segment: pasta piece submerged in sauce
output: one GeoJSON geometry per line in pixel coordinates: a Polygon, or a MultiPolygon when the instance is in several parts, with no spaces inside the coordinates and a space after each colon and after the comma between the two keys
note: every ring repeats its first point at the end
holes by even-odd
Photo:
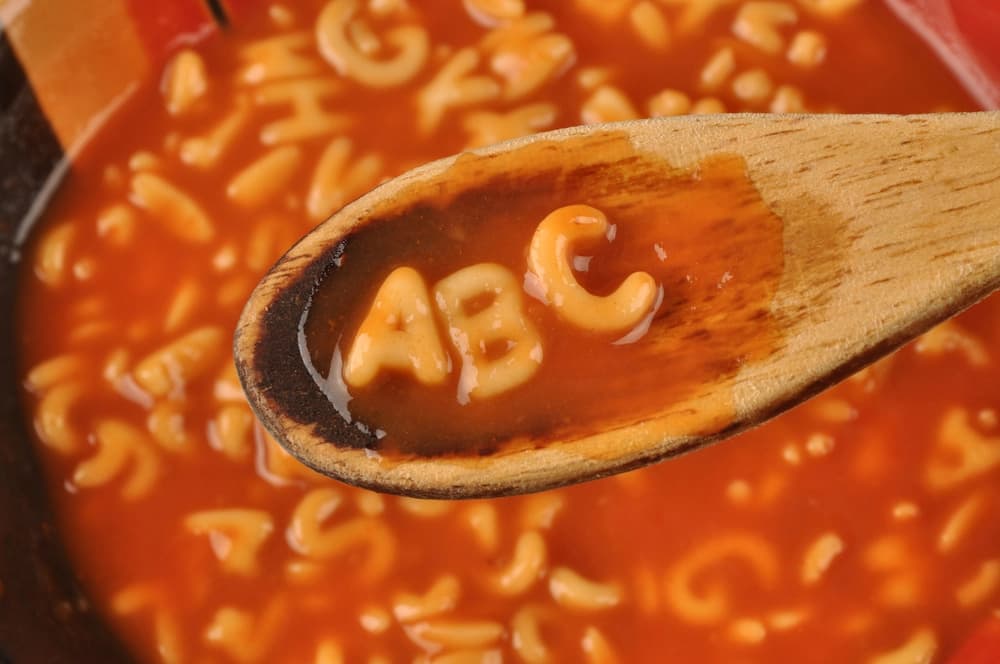
{"type": "MultiPolygon", "coordinates": [[[[251,287],[285,248],[338,207],[395,173],[463,149],[559,126],[667,114],[749,110],[914,112],[973,107],[940,63],[877,2],[642,0],[368,2],[335,0],[271,6],[174,55],[162,79],[151,80],[84,154],[28,249],[20,314],[25,397],[70,551],[95,604],[143,662],[171,664],[390,662],[946,662],[975,631],[966,653],[990,648],[990,618],[1000,607],[1000,391],[994,378],[1000,339],[1000,300],[993,298],[810,402],[728,443],[656,467],[568,489],[502,500],[444,503],[387,497],[335,484],[291,460],[256,424],[239,388],[229,351],[232,328],[251,287]]],[[[517,242],[521,252],[541,219],[561,204],[598,202],[584,195],[535,211],[517,242]]],[[[429,285],[466,263],[434,273],[419,264],[429,285]]],[[[516,275],[526,260],[509,246],[516,275]]],[[[604,389],[588,375],[580,392],[604,389]]],[[[702,284],[721,279],[707,267],[702,284]]]]}

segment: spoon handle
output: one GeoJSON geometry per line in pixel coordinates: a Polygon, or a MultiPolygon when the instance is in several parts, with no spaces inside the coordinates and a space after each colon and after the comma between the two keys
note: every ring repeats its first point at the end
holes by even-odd
{"type": "Polygon", "coordinates": [[[759,422],[785,407],[834,383],[1000,288],[1000,111],[974,113],[912,116],[800,116],[796,118],[736,117],[689,123],[661,122],[640,123],[633,134],[634,142],[671,160],[697,160],[708,154],[730,151],[744,155],[750,177],[774,212],[784,220],[785,272],[772,308],[786,333],[782,350],[764,361],[746,367],[737,380],[737,403],[750,423],[759,422]]]}

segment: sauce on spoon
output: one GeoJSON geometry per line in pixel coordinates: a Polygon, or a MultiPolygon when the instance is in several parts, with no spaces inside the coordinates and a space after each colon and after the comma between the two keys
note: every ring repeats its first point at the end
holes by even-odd
{"type": "MultiPolygon", "coordinates": [[[[768,353],[780,334],[768,309],[783,267],[782,221],[766,206],[748,178],[743,160],[733,154],[711,157],[690,168],[678,169],[653,156],[633,155],[642,177],[657,180],[659,196],[632,197],[629,189],[649,186],[637,181],[607,188],[608,175],[588,164],[563,169],[556,163],[524,181],[504,166],[502,175],[478,182],[475,162],[456,162],[446,177],[461,193],[434,194],[393,215],[374,220],[336,245],[337,259],[317,285],[299,331],[309,374],[327,398],[312,400],[303,416],[339,439],[394,456],[469,456],[534,447],[594,430],[631,425],[693,395],[702,384],[730,378],[744,361],[768,353]],[[564,293],[548,293],[528,257],[543,221],[584,200],[607,219],[600,238],[563,238],[566,256],[549,256],[553,247],[545,246],[545,259],[571,263],[574,280],[593,298],[603,300],[633,274],[648,274],[653,284],[645,310],[616,326],[597,319],[574,322],[557,308],[564,293]],[[362,384],[351,380],[350,359],[360,357],[359,327],[372,317],[378,290],[392,283],[407,267],[422,279],[421,296],[408,299],[426,312],[435,351],[446,354],[447,374],[426,382],[417,377],[421,357],[409,357],[400,367],[378,366],[376,376],[362,384]],[[442,309],[437,300],[442,288],[461,281],[461,312],[442,309]],[[489,319],[505,327],[494,332],[476,329],[489,319]],[[668,364],[656,360],[665,353],[674,357],[668,364]],[[494,274],[502,283],[487,283],[494,274]]],[[[696,425],[698,433],[713,433],[730,424],[734,413],[731,400],[719,398],[716,409],[696,425]]],[[[543,161],[554,151],[546,144],[534,144],[501,157],[513,166],[518,160],[543,161]]],[[[629,151],[627,138],[606,136],[609,149],[629,151]]],[[[380,337],[368,353],[373,357],[394,342],[380,337]]],[[[417,338],[420,329],[400,330],[400,341],[417,338]]]]}

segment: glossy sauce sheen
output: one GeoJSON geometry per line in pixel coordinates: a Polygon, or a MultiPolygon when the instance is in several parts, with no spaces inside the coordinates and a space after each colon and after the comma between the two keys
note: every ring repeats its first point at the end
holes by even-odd
{"type": "MultiPolygon", "coordinates": [[[[343,404],[363,430],[380,432],[370,437],[370,448],[403,455],[482,454],[586,434],[635,423],[695,395],[702,386],[732,378],[742,363],[763,356],[773,348],[778,333],[768,309],[782,272],[782,223],[767,207],[749,180],[741,157],[722,154],[686,169],[632,151],[626,137],[607,136],[599,147],[641,166],[635,176],[624,182],[608,169],[589,165],[561,168],[556,159],[575,165],[586,161],[585,147],[540,143],[503,156],[502,173],[516,173],[521,164],[533,164],[530,180],[507,174],[483,182],[474,156],[461,157],[446,175],[449,191],[469,190],[428,201],[387,219],[374,219],[342,241],[336,264],[318,286],[303,327],[312,365],[323,376],[333,403],[343,404]],[[604,212],[615,229],[613,242],[579,247],[576,255],[588,259],[588,270],[576,272],[579,283],[596,296],[610,293],[633,271],[652,274],[660,292],[649,330],[631,342],[625,333],[604,334],[582,329],[560,319],[548,305],[519,290],[527,319],[540,331],[543,358],[539,370],[523,384],[497,396],[459,403],[456,384],[461,358],[452,350],[453,369],[443,386],[420,385],[411,375],[384,370],[372,385],[338,394],[340,358],[345,356],[380,284],[396,267],[413,266],[430,285],[467,265],[494,262],[507,267],[520,285],[525,280],[527,249],[537,225],[552,209],[582,201],[604,212]],[[652,189],[659,194],[637,198],[633,192],[652,189]]],[[[732,404],[720,402],[697,423],[685,422],[683,433],[714,433],[732,422],[732,404]]],[[[449,348],[446,331],[439,324],[439,335],[449,348]]],[[[316,417],[338,417],[331,409],[316,417]]]]}
{"type": "MultiPolygon", "coordinates": [[[[530,10],[548,12],[576,46],[577,64],[526,99],[452,110],[434,135],[422,136],[415,126],[413,96],[444,64],[434,58],[413,84],[378,92],[344,80],[310,46],[317,14],[327,2],[290,2],[295,22],[280,28],[264,8],[197,46],[210,80],[203,112],[175,119],[165,112],[157,73],[79,160],[23,256],[17,328],[26,425],[35,430],[61,532],[90,601],[143,664],[331,664],[335,645],[346,664],[423,664],[440,658],[520,664],[526,632],[514,618],[535,612],[551,663],[609,664],[591,648],[598,633],[622,664],[879,664],[916,638],[932,645],[931,664],[948,664],[978,626],[1000,609],[1000,586],[987,583],[1000,558],[1000,299],[993,296],[938,332],[790,412],[734,440],[640,471],[532,496],[442,504],[379,496],[319,477],[293,460],[256,425],[236,434],[238,445],[226,448],[224,411],[251,417],[233,373],[229,342],[245,298],[273,261],[317,223],[302,213],[316,164],[332,139],[350,137],[352,163],[376,153],[384,163],[369,186],[434,159],[461,152],[471,140],[463,122],[472,112],[506,112],[541,100],[557,108],[551,128],[580,123],[580,105],[592,94],[576,82],[580,69],[601,66],[642,115],[651,96],[668,87],[700,99],[699,70],[720,47],[734,47],[740,72],[759,66],[778,84],[799,87],[810,110],[904,113],[975,108],[944,66],[878,2],[861,3],[838,18],[826,18],[797,3],[798,22],[778,27],[787,44],[799,30],[825,34],[828,56],[809,71],[739,41],[730,30],[741,2],[721,3],[695,33],[681,33],[678,4],[662,2],[673,30],[669,51],[654,54],[634,36],[627,18],[607,25],[583,8],[606,2],[531,1],[530,10]],[[225,195],[232,178],[271,149],[258,139],[261,126],[290,113],[286,107],[259,108],[213,169],[202,172],[180,162],[172,145],[215,128],[253,88],[238,82],[242,51],[258,40],[291,33],[307,35],[301,54],[321,77],[344,86],[328,106],[352,115],[353,123],[336,133],[298,142],[304,162],[280,195],[249,211],[225,195]],[[96,220],[109,205],[129,205],[130,159],[140,149],[160,157],[155,171],[192,196],[213,222],[216,236],[203,246],[183,242],[141,210],[129,241],[98,233],[96,220]],[[134,369],[153,352],[204,326],[219,331],[204,368],[173,394],[155,398],[136,389],[134,369]],[[80,471],[102,451],[95,433],[111,419],[129,425],[158,472],[147,493],[127,499],[123,491],[137,476],[137,458],[129,456],[100,483],[80,471]],[[257,517],[259,544],[243,572],[232,571],[232,525],[195,533],[187,524],[191,516],[229,510],[257,517]],[[550,585],[559,568],[621,591],[619,604],[594,610],[567,607],[554,598],[550,585]],[[435,647],[417,627],[471,622],[498,626],[495,638],[483,646],[435,647]],[[399,597],[424,594],[450,576],[459,590],[452,604],[423,620],[396,619],[399,597]],[[498,579],[513,567],[519,541],[532,535],[546,547],[543,562],[519,592],[498,590],[498,579]],[[59,386],[77,393],[62,421],[75,446],[61,453],[46,434],[45,405],[59,386]],[[73,228],[59,286],[41,280],[40,259],[56,230],[73,228]],[[803,581],[805,555],[825,535],[839,536],[844,548],[818,581],[803,581]],[[368,538],[323,555],[300,545],[303,524],[325,534],[351,532],[368,538]],[[68,356],[77,366],[45,390],[27,381],[39,365],[68,356]],[[196,295],[181,324],[166,324],[188,283],[196,295]],[[167,422],[183,434],[170,448],[154,434],[167,422]],[[984,572],[986,584],[965,604],[956,595],[984,572]],[[681,610],[677,587],[703,608],[700,617],[681,610]],[[967,449],[979,452],[980,465],[953,472],[967,449]],[[947,526],[964,513],[966,526],[943,548],[947,526]],[[267,252],[251,261],[262,236],[267,252]]],[[[388,25],[423,25],[433,45],[473,46],[489,32],[467,15],[464,2],[410,1],[416,16],[371,23],[380,36],[388,25]]],[[[533,226],[550,210],[538,210],[505,249],[517,267],[533,226]]],[[[742,103],[727,86],[713,93],[731,110],[767,110],[767,103],[742,103]]],[[[160,3],[142,3],[141,11],[154,13],[160,3]]],[[[287,361],[303,367],[297,351],[287,361]]]]}

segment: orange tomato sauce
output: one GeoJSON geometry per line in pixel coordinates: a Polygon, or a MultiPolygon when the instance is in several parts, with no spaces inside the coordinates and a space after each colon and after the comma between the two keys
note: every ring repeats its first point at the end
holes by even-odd
{"type": "Polygon", "coordinates": [[[427,45],[423,61],[385,88],[363,83],[364,57],[343,60],[343,44],[314,26],[352,4],[338,0],[267,9],[189,49],[186,75],[150,80],[84,153],[25,253],[19,323],[26,412],[33,422],[67,545],[92,600],[142,662],[176,664],[387,662],[946,662],[978,624],[1000,609],[1000,390],[995,379],[1000,350],[1000,300],[990,299],[886,360],[783,416],[732,441],[645,470],[548,493],[490,501],[442,503],[378,496],[319,477],[290,459],[254,422],[236,382],[229,347],[234,324],[251,287],[291,243],[337,207],[391,175],[470,146],[540,129],[661,112],[715,109],[904,112],[972,109],[972,102],[938,61],[877,2],[853,3],[836,16],[821,14],[818,2],[782,3],[766,34],[745,23],[761,3],[527,2],[534,15],[507,28],[488,13],[520,6],[482,0],[360,4],[344,33],[362,56],[391,59],[406,40],[427,45]],[[822,56],[788,58],[801,32],[819,34],[822,56]],[[734,66],[703,81],[703,68],[728,48],[734,66]],[[453,75],[443,97],[426,91],[443,73],[453,75]]]}

